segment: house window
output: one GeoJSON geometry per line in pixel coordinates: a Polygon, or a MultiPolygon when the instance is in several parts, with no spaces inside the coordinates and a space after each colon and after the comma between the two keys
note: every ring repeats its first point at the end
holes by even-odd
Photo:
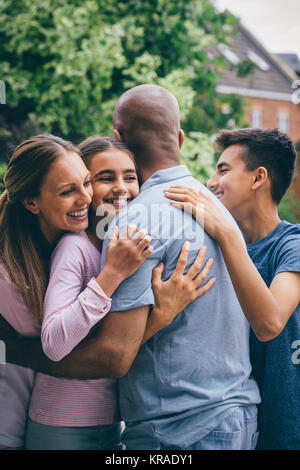
{"type": "Polygon", "coordinates": [[[249,50],[248,53],[248,58],[261,69],[261,70],[266,72],[266,71],[270,70],[270,67],[268,63],[252,50],[249,50]]]}
{"type": "Polygon", "coordinates": [[[280,131],[287,133],[289,133],[290,124],[289,121],[289,114],[285,112],[279,112],[277,115],[277,126],[280,131]]]}
{"type": "Polygon", "coordinates": [[[259,110],[253,110],[251,114],[251,124],[253,128],[261,128],[262,126],[262,112],[259,110]]]}
{"type": "Polygon", "coordinates": [[[240,61],[239,57],[226,45],[222,43],[221,42],[218,46],[218,48],[222,55],[230,62],[235,65],[237,65],[240,61]]]}

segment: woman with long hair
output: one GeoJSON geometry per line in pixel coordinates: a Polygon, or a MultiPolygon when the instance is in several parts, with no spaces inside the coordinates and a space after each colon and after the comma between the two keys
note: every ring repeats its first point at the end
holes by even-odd
{"type": "MultiPolygon", "coordinates": [[[[33,202],[41,197],[42,187],[46,190],[47,177],[57,164],[67,161],[71,163],[68,178],[76,177],[77,190],[76,197],[73,197],[71,211],[78,204],[90,205],[92,191],[89,174],[82,161],[79,150],[72,144],[52,135],[40,135],[22,142],[16,149],[9,162],[4,179],[5,189],[0,198],[0,284],[1,312],[18,333],[24,336],[38,336],[40,332],[40,322],[42,318],[44,294],[47,286],[49,262],[51,252],[56,241],[63,232],[75,229],[81,230],[85,228],[85,223],[66,217],[62,218],[56,213],[44,217],[44,212],[33,202]]],[[[1,394],[0,409],[0,443],[2,447],[22,447],[28,403],[34,378],[34,371],[9,364],[1,364],[0,387],[1,394]]]]}
{"type": "MultiPolygon", "coordinates": [[[[110,305],[110,297],[125,277],[122,273],[130,258],[130,251],[124,256],[113,257],[111,251],[115,244],[126,246],[129,238],[138,247],[145,260],[147,251],[151,253],[150,238],[144,231],[139,231],[134,227],[128,227],[125,235],[115,230],[111,237],[105,266],[100,273],[102,239],[97,237],[97,226],[106,211],[111,218],[139,194],[138,176],[133,156],[124,144],[114,139],[94,136],[80,144],[83,159],[90,172],[93,188],[93,198],[89,215],[89,227],[83,232],[66,234],[59,242],[52,257],[50,278],[44,304],[44,316],[42,328],[42,342],[45,353],[54,361],[59,361],[68,355],[87,335],[91,335],[99,325],[104,335],[106,328],[101,326],[104,310],[108,312],[110,305]],[[106,209],[97,217],[99,207],[106,209]]],[[[26,439],[26,448],[38,450],[77,449],[87,450],[98,449],[122,449],[117,394],[117,382],[112,377],[93,380],[62,379],[41,374],[37,374],[29,410],[29,418],[26,439]]],[[[197,260],[187,273],[178,276],[183,259],[179,259],[178,270],[168,282],[154,282],[155,304],[145,326],[145,332],[141,342],[134,336],[134,326],[128,325],[128,331],[121,332],[122,336],[128,335],[130,329],[133,341],[128,343],[129,368],[141,344],[146,341],[158,331],[169,324],[184,307],[195,298],[205,293],[213,284],[213,279],[199,288],[210,268],[212,261],[208,262],[202,272],[197,276],[204,257],[205,250],[201,249],[197,260]],[[176,275],[184,283],[175,282],[176,275]]],[[[154,276],[154,281],[158,280],[159,269],[154,276]]],[[[115,361],[111,358],[112,369],[115,361]]],[[[185,248],[184,257],[188,253],[185,248]]]]}
{"type": "MultiPolygon", "coordinates": [[[[88,210],[92,196],[92,190],[90,174],[83,162],[80,150],[71,143],[53,135],[40,135],[24,141],[17,147],[10,160],[4,179],[5,189],[0,198],[0,282],[1,314],[20,335],[30,337],[40,335],[41,322],[43,315],[43,303],[48,281],[50,256],[59,238],[66,232],[81,232],[88,227],[88,210]]],[[[0,444],[2,448],[7,447],[19,448],[23,446],[24,429],[27,417],[27,410],[34,378],[34,371],[10,364],[0,364],[0,444]]],[[[128,240],[128,245],[132,248],[125,267],[118,267],[118,274],[129,275],[141,264],[148,255],[147,250],[142,256],[133,243],[128,240]]],[[[111,252],[112,263],[126,252],[126,247],[114,242],[111,252]]],[[[150,245],[146,243],[145,248],[150,245]]]]}

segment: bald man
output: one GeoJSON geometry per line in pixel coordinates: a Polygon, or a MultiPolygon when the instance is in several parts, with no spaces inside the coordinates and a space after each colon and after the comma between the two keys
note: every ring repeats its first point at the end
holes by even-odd
{"type": "MultiPolygon", "coordinates": [[[[113,296],[109,323],[115,322],[116,328],[126,330],[129,321],[134,322],[136,330],[141,332],[154,303],[154,298],[151,283],[152,269],[160,262],[164,263],[163,279],[168,279],[174,270],[184,241],[190,241],[189,268],[203,243],[207,248],[207,256],[214,259],[212,275],[216,277],[216,283],[208,293],[189,304],[168,327],[158,333],[141,347],[128,373],[119,380],[121,414],[126,423],[123,440],[128,450],[192,449],[255,449],[257,437],[257,405],[261,400],[256,382],[250,378],[251,367],[249,359],[249,326],[238,302],[219,247],[194,220],[190,215],[172,206],[163,194],[163,190],[174,184],[185,185],[211,194],[204,186],[194,179],[186,167],[180,164],[180,152],[184,139],[184,134],[180,127],[180,113],[176,98],[166,89],[152,85],[141,85],[130,90],[121,96],[114,111],[114,135],[128,145],[134,153],[142,182],[139,196],[120,212],[115,222],[122,229],[132,222],[147,230],[153,237],[153,253],[135,274],[123,282],[113,296]]],[[[228,218],[237,227],[229,212],[212,196],[220,206],[228,218]]],[[[105,264],[106,240],[103,249],[102,265],[105,264]]]]}

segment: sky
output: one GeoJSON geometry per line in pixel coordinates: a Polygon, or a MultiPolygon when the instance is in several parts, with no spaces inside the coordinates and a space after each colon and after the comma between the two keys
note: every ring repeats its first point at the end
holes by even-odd
{"type": "Polygon", "coordinates": [[[300,0],[214,0],[214,2],[220,10],[227,9],[233,14],[241,19],[241,21],[249,30],[265,47],[271,53],[277,53],[284,52],[297,53],[300,60],[300,0]]]}

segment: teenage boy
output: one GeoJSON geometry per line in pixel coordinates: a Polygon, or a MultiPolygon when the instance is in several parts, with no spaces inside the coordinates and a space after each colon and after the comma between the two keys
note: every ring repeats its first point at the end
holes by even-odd
{"type": "Polygon", "coordinates": [[[215,193],[235,218],[248,244],[247,248],[249,255],[277,302],[274,309],[278,317],[280,334],[270,341],[260,342],[252,331],[250,345],[253,373],[260,387],[262,398],[259,423],[260,436],[257,448],[272,449],[300,449],[300,402],[299,398],[300,380],[300,225],[295,225],[279,219],[277,208],[281,200],[291,183],[295,164],[295,150],[291,141],[287,136],[277,130],[245,129],[233,131],[226,131],[217,136],[217,142],[224,150],[217,166],[217,170],[208,183],[208,187],[215,193]]]}
{"type": "Polygon", "coordinates": [[[258,129],[239,129],[231,131],[223,131],[217,136],[216,141],[223,151],[217,164],[216,170],[207,185],[231,213],[239,225],[247,244],[247,250],[223,217],[219,209],[208,196],[177,186],[168,189],[165,195],[173,200],[173,205],[185,208],[187,202],[195,215],[195,209],[201,205],[204,209],[204,228],[219,244],[242,308],[252,328],[250,342],[253,375],[259,385],[262,398],[259,413],[259,449],[300,449],[300,402],[299,398],[300,378],[300,226],[279,220],[278,205],[291,183],[294,170],[296,153],[292,143],[288,136],[276,130],[258,129]]]}

